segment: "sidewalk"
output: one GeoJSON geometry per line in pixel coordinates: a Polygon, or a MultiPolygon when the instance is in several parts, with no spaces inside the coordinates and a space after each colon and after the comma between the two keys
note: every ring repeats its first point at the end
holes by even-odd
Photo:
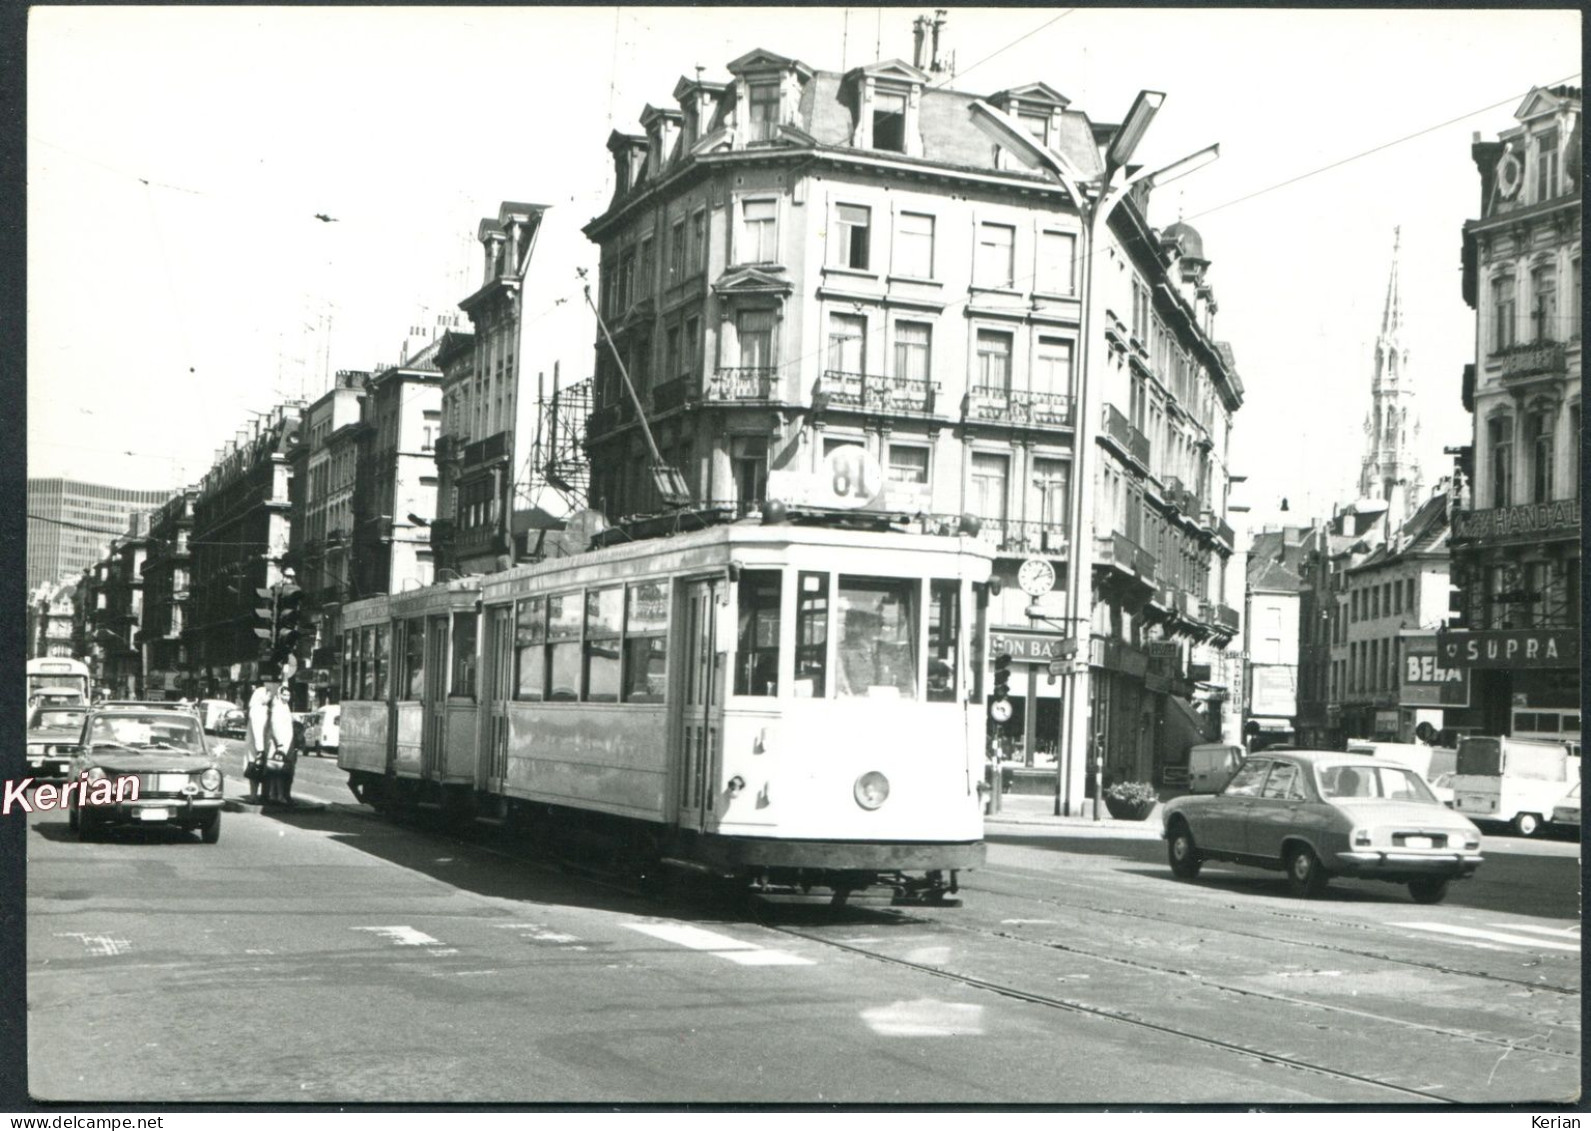
{"type": "Polygon", "coordinates": [[[1145,821],[1127,821],[1110,818],[1101,805],[1101,820],[1092,819],[1092,801],[1086,801],[1082,815],[1054,816],[1054,796],[1023,794],[1007,794],[1001,798],[1001,813],[985,815],[986,829],[991,832],[1008,832],[1018,828],[1026,830],[1043,829],[1068,836],[1107,837],[1116,839],[1157,840],[1161,838],[1160,807],[1155,809],[1145,821]]]}

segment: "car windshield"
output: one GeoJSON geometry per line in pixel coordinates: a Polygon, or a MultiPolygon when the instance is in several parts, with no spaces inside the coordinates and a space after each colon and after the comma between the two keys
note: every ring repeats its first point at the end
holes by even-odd
{"type": "Polygon", "coordinates": [[[1389,765],[1375,766],[1357,764],[1328,766],[1319,769],[1320,788],[1323,796],[1329,799],[1343,798],[1435,802],[1435,798],[1420,776],[1404,768],[1389,765]]]}
{"type": "Polygon", "coordinates": [[[90,725],[89,743],[96,748],[118,748],[138,750],[165,750],[196,754],[204,753],[200,731],[195,719],[173,714],[132,714],[96,715],[90,725]]]}
{"type": "Polygon", "coordinates": [[[41,708],[36,710],[29,724],[29,729],[64,729],[80,729],[87,711],[80,708],[41,708]]]}

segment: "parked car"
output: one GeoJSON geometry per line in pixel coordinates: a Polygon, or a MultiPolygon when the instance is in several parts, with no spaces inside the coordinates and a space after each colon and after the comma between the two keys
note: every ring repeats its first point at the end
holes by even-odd
{"type": "Polygon", "coordinates": [[[1450,772],[1441,774],[1428,782],[1433,793],[1444,806],[1450,809],[1455,808],[1454,799],[1453,779],[1455,775],[1450,772]]]}
{"type": "Polygon", "coordinates": [[[68,810],[68,824],[82,840],[92,840],[106,827],[166,824],[200,832],[204,843],[215,844],[220,836],[223,776],[195,713],[187,708],[142,705],[91,709],[86,714],[69,771],[71,778],[86,773],[90,781],[136,777],[139,784],[136,799],[126,797],[112,805],[75,805],[68,810]]]}
{"type": "Polygon", "coordinates": [[[1554,826],[1573,829],[1577,834],[1581,828],[1580,783],[1576,782],[1567,795],[1552,809],[1551,822],[1554,826]]]}
{"type": "Polygon", "coordinates": [[[222,723],[228,714],[237,710],[237,705],[231,701],[220,699],[204,699],[198,703],[197,708],[202,721],[203,729],[210,734],[219,734],[222,730],[222,723]]]}
{"type": "Polygon", "coordinates": [[[328,752],[335,757],[340,743],[340,705],[328,704],[315,712],[311,712],[306,721],[304,732],[304,749],[308,752],[317,755],[328,752]]]}
{"type": "Polygon", "coordinates": [[[1178,797],[1164,805],[1162,821],[1171,869],[1180,879],[1196,878],[1204,861],[1217,860],[1285,871],[1292,892],[1305,896],[1319,895],[1333,876],[1368,878],[1407,884],[1416,903],[1437,903],[1445,897],[1450,880],[1470,876],[1481,865],[1481,833],[1471,821],[1441,805],[1418,773],[1379,758],[1335,752],[1270,750],[1247,759],[1219,795],[1178,797]]]}
{"type": "Polygon", "coordinates": [[[239,739],[244,739],[247,735],[247,716],[243,710],[232,706],[222,717],[218,725],[218,734],[223,737],[239,739]]]}
{"type": "Polygon", "coordinates": [[[88,708],[82,705],[63,706],[37,706],[30,712],[27,725],[26,752],[28,775],[38,780],[63,780],[70,771],[72,749],[76,746],[88,708]]]}
{"type": "Polygon", "coordinates": [[[1558,741],[1468,735],[1460,740],[1454,779],[1455,809],[1476,821],[1508,822],[1515,834],[1524,837],[1534,836],[1573,782],[1581,780],[1580,757],[1576,744],[1558,741]]]}

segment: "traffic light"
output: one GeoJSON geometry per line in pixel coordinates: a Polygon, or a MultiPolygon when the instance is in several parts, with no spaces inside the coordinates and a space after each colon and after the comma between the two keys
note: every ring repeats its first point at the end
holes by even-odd
{"type": "Polygon", "coordinates": [[[289,582],[280,582],[276,587],[276,608],[275,631],[270,659],[277,665],[283,665],[288,657],[296,655],[302,631],[302,589],[289,582]]]}
{"type": "Polygon", "coordinates": [[[257,594],[264,604],[255,608],[256,623],[254,627],[254,633],[261,638],[261,657],[268,657],[273,650],[276,637],[277,611],[276,604],[277,597],[275,586],[256,589],[257,594]]]}
{"type": "Polygon", "coordinates": [[[1009,654],[1000,654],[993,659],[993,699],[1002,700],[1009,698],[1009,687],[1011,675],[1011,658],[1009,654]]]}

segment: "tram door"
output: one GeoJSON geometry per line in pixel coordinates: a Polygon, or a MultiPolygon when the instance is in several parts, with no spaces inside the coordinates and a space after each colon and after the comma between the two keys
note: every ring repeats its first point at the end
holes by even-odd
{"type": "Polygon", "coordinates": [[[500,794],[506,774],[508,739],[507,705],[512,698],[514,673],[513,662],[514,627],[512,604],[492,608],[489,612],[481,684],[488,712],[486,724],[482,729],[482,744],[478,752],[476,783],[478,789],[500,794]]]}
{"type": "Polygon", "coordinates": [[[705,831],[716,824],[714,793],[721,742],[724,657],[718,650],[718,618],[723,615],[718,601],[727,584],[720,578],[685,583],[685,633],[683,661],[684,694],[679,697],[680,713],[676,728],[678,756],[674,762],[680,771],[677,783],[680,827],[705,831]]]}
{"type": "Polygon", "coordinates": [[[446,687],[448,676],[448,617],[444,615],[427,617],[422,710],[422,779],[441,779],[445,759],[446,687]]]}

